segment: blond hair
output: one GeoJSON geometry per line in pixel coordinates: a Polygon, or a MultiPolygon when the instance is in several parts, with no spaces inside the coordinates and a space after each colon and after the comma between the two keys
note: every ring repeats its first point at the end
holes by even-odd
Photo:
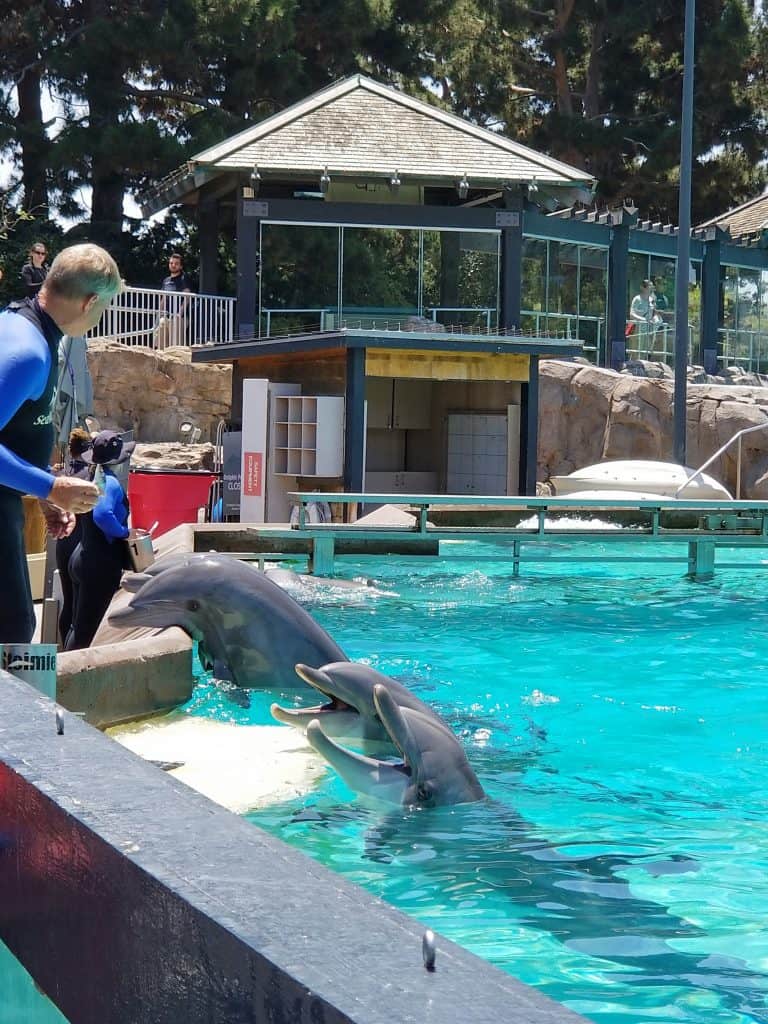
{"type": "Polygon", "coordinates": [[[117,264],[107,251],[93,243],[84,243],[65,248],[59,252],[52,263],[43,285],[45,291],[62,298],[73,299],[85,298],[95,295],[100,298],[120,292],[122,284],[117,264]]]}

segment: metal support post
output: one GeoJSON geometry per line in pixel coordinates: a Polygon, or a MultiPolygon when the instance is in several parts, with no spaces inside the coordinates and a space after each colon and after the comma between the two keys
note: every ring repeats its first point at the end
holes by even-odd
{"type": "Polygon", "coordinates": [[[711,541],[697,541],[689,541],[688,562],[688,576],[693,580],[699,582],[711,580],[714,576],[715,558],[715,543],[711,541]]]}

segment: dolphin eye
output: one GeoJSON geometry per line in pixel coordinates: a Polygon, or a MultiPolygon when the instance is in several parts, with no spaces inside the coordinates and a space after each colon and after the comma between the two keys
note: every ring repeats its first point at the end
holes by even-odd
{"type": "Polygon", "coordinates": [[[190,599],[186,602],[186,606],[189,611],[194,612],[198,611],[200,607],[199,602],[195,599],[190,599]]]}

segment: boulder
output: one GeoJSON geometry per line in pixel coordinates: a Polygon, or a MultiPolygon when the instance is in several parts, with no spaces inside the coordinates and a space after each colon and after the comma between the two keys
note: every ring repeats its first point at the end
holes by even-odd
{"type": "Polygon", "coordinates": [[[214,441],[218,420],[230,416],[232,368],[229,364],[192,364],[190,349],[173,348],[160,351],[128,346],[109,340],[95,340],[88,343],[88,364],[94,391],[94,413],[103,428],[133,431],[138,439],[170,439],[178,437],[180,424],[188,420],[200,428],[203,440],[214,441]]]}

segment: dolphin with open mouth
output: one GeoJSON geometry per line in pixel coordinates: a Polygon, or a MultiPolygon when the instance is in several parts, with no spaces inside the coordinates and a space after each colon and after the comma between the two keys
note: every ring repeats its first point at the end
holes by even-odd
{"type": "Polygon", "coordinates": [[[392,750],[391,739],[378,714],[374,700],[374,690],[377,685],[385,688],[399,706],[411,708],[444,724],[437,714],[425,703],[402,684],[363,664],[347,661],[330,663],[318,668],[299,663],[294,667],[298,676],[328,699],[327,703],[310,707],[288,708],[277,703],[272,704],[270,710],[274,718],[283,723],[305,731],[312,720],[320,720],[326,736],[350,744],[367,752],[384,748],[392,750]]]}
{"type": "Polygon", "coordinates": [[[243,688],[275,688],[295,690],[298,682],[293,667],[298,662],[317,666],[346,659],[346,655],[306,610],[263,574],[234,558],[216,556],[195,558],[171,567],[146,580],[127,606],[108,615],[111,626],[179,626],[198,642],[201,661],[220,679],[228,679],[243,688]]]}
{"type": "Polygon", "coordinates": [[[375,684],[373,698],[377,713],[393,744],[403,759],[398,761],[387,761],[353,752],[341,746],[326,735],[319,719],[315,719],[307,725],[307,739],[311,746],[330,763],[349,787],[359,793],[395,804],[424,807],[468,803],[483,800],[486,794],[469,763],[463,748],[449,727],[434,715],[426,715],[412,708],[400,706],[385,686],[375,684]]]}

